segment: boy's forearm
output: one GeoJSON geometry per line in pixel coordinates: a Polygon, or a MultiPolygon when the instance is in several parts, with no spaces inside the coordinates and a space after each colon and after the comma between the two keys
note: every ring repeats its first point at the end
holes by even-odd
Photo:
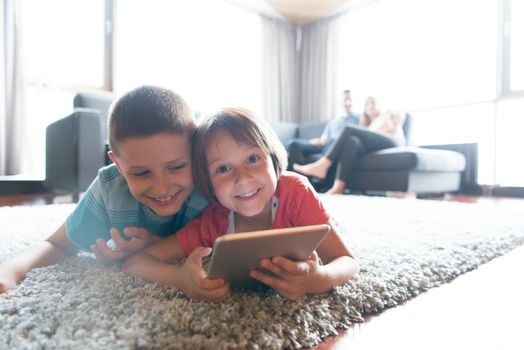
{"type": "Polygon", "coordinates": [[[358,263],[354,258],[347,256],[341,256],[328,263],[328,264],[319,266],[318,274],[311,283],[312,287],[308,293],[318,294],[326,292],[330,290],[335,286],[344,284],[355,276],[360,270],[358,263]]]}
{"type": "Polygon", "coordinates": [[[39,242],[18,254],[18,255],[2,264],[3,267],[8,269],[16,274],[18,278],[18,282],[24,278],[31,269],[41,267],[52,265],[62,261],[68,256],[61,248],[47,241],[39,242]]]}
{"type": "Polygon", "coordinates": [[[125,261],[122,266],[123,270],[130,274],[135,275],[146,281],[151,282],[159,283],[173,287],[179,288],[179,281],[178,277],[180,270],[180,268],[165,262],[162,262],[144,253],[139,253],[132,256],[125,261]]]}

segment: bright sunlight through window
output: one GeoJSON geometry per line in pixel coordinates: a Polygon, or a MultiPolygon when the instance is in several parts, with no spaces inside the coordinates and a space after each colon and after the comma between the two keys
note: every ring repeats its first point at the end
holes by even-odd
{"type": "Polygon", "coordinates": [[[231,105],[247,107],[260,113],[262,96],[261,60],[262,56],[261,40],[262,36],[259,16],[242,10],[220,1],[205,0],[181,1],[151,0],[127,0],[118,2],[116,24],[115,90],[122,91],[143,84],[157,84],[171,88],[183,96],[195,112],[207,112],[214,109],[231,105]]]}
{"type": "MultiPolygon", "coordinates": [[[[398,108],[406,110],[413,115],[412,140],[417,145],[434,144],[478,143],[479,183],[509,186],[524,186],[524,167],[520,153],[524,143],[516,130],[521,131],[524,109],[522,99],[512,101],[497,98],[497,68],[499,21],[499,1],[453,0],[392,0],[376,2],[342,16],[341,21],[342,31],[339,42],[339,90],[351,87],[354,97],[354,109],[360,113],[365,97],[369,95],[377,97],[383,109],[398,108]]],[[[511,32],[511,90],[524,89],[524,1],[513,0],[511,4],[512,23],[511,32]]]]}

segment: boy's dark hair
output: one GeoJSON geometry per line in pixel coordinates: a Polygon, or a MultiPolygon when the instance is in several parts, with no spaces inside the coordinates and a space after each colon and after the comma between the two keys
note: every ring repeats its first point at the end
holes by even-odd
{"type": "Polygon", "coordinates": [[[190,140],[196,127],[195,119],[190,109],[182,97],[170,90],[161,87],[153,86],[141,86],[128,92],[113,102],[109,112],[109,144],[113,153],[118,154],[118,144],[130,137],[147,137],[162,133],[172,133],[182,135],[187,135],[190,140]]]}
{"type": "Polygon", "coordinates": [[[220,130],[224,130],[231,134],[234,140],[238,143],[246,144],[261,148],[265,152],[270,155],[277,178],[287,167],[287,152],[275,133],[265,120],[257,117],[247,109],[239,108],[226,108],[219,111],[203,120],[199,125],[196,130],[193,143],[192,164],[195,181],[203,194],[210,200],[215,201],[214,192],[209,176],[208,164],[206,154],[206,149],[211,138],[220,130]]]}

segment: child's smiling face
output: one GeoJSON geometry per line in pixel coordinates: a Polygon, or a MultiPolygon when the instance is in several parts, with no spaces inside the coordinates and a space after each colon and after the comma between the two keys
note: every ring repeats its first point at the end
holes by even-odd
{"type": "Polygon", "coordinates": [[[216,198],[222,205],[238,214],[247,218],[261,217],[265,215],[270,215],[271,209],[271,200],[277,185],[277,178],[271,157],[259,147],[243,143],[237,143],[230,133],[224,130],[218,130],[206,145],[206,153],[210,179],[216,198]]]}
{"type": "Polygon", "coordinates": [[[151,209],[157,214],[161,216],[175,215],[193,191],[193,179],[191,169],[191,147],[187,136],[169,133],[163,133],[154,136],[138,138],[139,137],[129,138],[121,142],[119,146],[119,155],[110,154],[111,159],[115,162],[125,179],[134,198],[151,209]]]}

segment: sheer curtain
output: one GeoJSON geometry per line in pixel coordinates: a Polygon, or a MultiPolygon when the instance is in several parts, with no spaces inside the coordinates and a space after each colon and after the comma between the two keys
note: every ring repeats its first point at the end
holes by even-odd
{"type": "Polygon", "coordinates": [[[321,20],[301,28],[300,80],[299,89],[300,103],[299,107],[300,119],[303,122],[310,122],[324,119],[327,108],[327,44],[329,36],[328,31],[328,20],[321,20]]]}
{"type": "Polygon", "coordinates": [[[268,120],[294,122],[299,121],[298,104],[298,77],[299,49],[297,41],[297,28],[293,25],[280,20],[262,16],[263,28],[263,40],[262,44],[264,48],[263,53],[263,114],[268,120]]]}
{"type": "Polygon", "coordinates": [[[274,19],[263,17],[264,49],[264,100],[264,111],[271,119],[284,121],[301,122],[311,122],[328,120],[336,116],[339,112],[341,91],[338,87],[337,73],[339,52],[338,41],[340,26],[335,17],[317,21],[304,27],[300,27],[274,19]]]}
{"type": "Polygon", "coordinates": [[[345,113],[343,110],[342,95],[342,91],[347,89],[351,90],[351,86],[345,86],[341,88],[338,86],[339,78],[339,62],[340,52],[339,48],[340,32],[340,22],[337,17],[331,17],[327,23],[328,39],[326,46],[326,58],[327,62],[326,73],[326,108],[322,120],[329,119],[345,113]]]}
{"type": "Polygon", "coordinates": [[[26,140],[25,133],[25,122],[24,103],[23,72],[22,65],[23,51],[21,29],[20,2],[16,0],[2,0],[2,13],[1,46],[0,51],[1,55],[0,68],[2,73],[0,85],[4,93],[0,97],[0,175],[16,175],[23,171],[22,160],[26,158],[24,155],[25,151],[23,144],[26,140]]]}
{"type": "Polygon", "coordinates": [[[311,122],[329,120],[336,116],[338,112],[337,106],[340,101],[341,90],[337,91],[337,81],[336,76],[337,72],[335,63],[338,56],[338,50],[337,41],[339,27],[335,17],[317,21],[301,28],[300,72],[299,79],[299,107],[300,121],[305,122],[311,122]]]}

